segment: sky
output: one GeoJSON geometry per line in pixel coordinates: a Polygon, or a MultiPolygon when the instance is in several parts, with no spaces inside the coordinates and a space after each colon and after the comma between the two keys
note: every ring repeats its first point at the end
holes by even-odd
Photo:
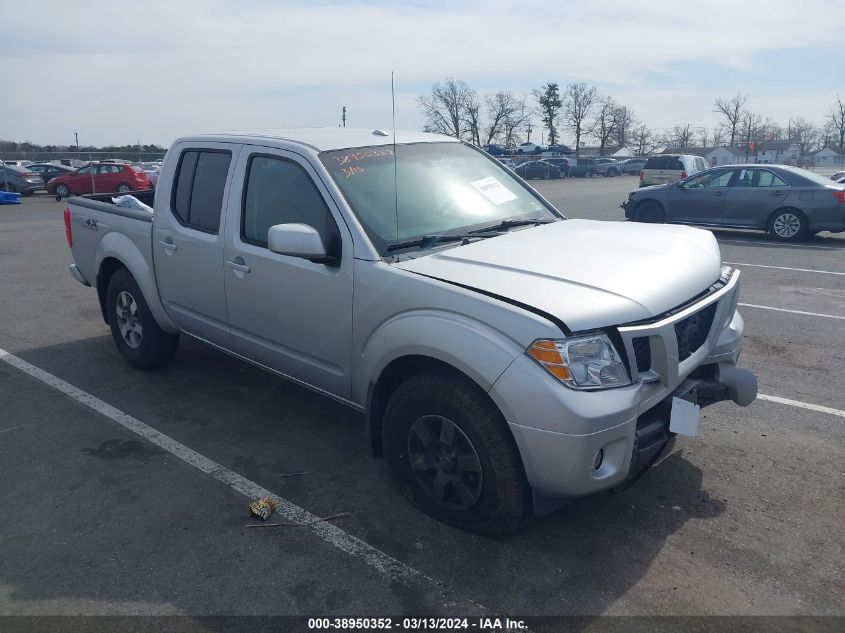
{"type": "Polygon", "coordinates": [[[197,133],[268,128],[337,126],[345,104],[348,127],[391,128],[391,72],[395,72],[396,128],[420,130],[424,121],[415,99],[447,76],[462,80],[481,93],[506,90],[525,95],[545,83],[586,81],[634,110],[638,119],[652,128],[667,129],[679,123],[714,128],[719,116],[712,112],[714,98],[748,94],[747,107],[784,125],[798,115],[822,125],[838,94],[845,98],[845,77],[841,65],[845,44],[840,1],[747,0],[694,2],[612,0],[443,2],[322,1],[140,0],[133,2],[53,1],[0,4],[0,66],[8,71],[0,85],[0,139],[71,145],[76,131],[81,145],[153,143],[167,146],[177,137],[197,133]]]}

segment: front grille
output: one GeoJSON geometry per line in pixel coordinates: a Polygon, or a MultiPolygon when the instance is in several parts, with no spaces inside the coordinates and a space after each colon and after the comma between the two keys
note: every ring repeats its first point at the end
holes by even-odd
{"type": "Polygon", "coordinates": [[[677,339],[679,361],[683,361],[699,349],[705,342],[709,333],[717,307],[716,302],[676,323],[674,327],[677,339]]]}
{"type": "Polygon", "coordinates": [[[637,370],[641,373],[648,371],[651,367],[651,351],[650,342],[648,337],[637,337],[632,340],[633,349],[634,349],[637,370]]]}

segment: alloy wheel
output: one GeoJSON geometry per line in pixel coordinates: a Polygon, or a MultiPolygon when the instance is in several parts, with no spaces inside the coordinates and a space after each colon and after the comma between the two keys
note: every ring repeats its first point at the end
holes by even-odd
{"type": "Polygon", "coordinates": [[[772,226],[774,231],[779,237],[786,238],[791,238],[796,236],[799,232],[801,228],[801,220],[794,214],[790,212],[784,212],[777,216],[774,221],[772,226]]]}
{"type": "Polygon", "coordinates": [[[481,462],[475,447],[463,431],[450,419],[437,415],[426,415],[415,421],[409,430],[408,443],[409,465],[417,482],[424,493],[436,503],[451,510],[461,511],[468,510],[478,503],[482,493],[483,477],[481,462]]]}
{"type": "Polygon", "coordinates": [[[116,316],[121,336],[129,348],[136,349],[140,346],[143,332],[141,322],[141,315],[136,302],[130,293],[124,290],[119,293],[116,302],[116,316]]]}

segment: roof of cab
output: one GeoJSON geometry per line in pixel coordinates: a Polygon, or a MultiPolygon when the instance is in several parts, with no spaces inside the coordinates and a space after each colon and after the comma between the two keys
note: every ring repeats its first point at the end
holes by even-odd
{"type": "MultiPolygon", "coordinates": [[[[280,141],[298,143],[307,146],[316,151],[322,151],[378,145],[389,145],[394,143],[393,131],[389,130],[377,130],[361,128],[301,128],[297,129],[269,129],[226,132],[189,137],[181,140],[211,140],[215,139],[248,143],[260,141],[264,144],[280,141]]],[[[396,130],[395,135],[396,144],[428,142],[459,142],[455,138],[444,135],[402,130],[396,130]]]]}

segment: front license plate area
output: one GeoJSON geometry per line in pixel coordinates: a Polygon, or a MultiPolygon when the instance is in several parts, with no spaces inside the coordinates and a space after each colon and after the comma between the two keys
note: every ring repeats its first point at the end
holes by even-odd
{"type": "Polygon", "coordinates": [[[674,433],[691,437],[696,436],[698,432],[700,409],[699,405],[677,397],[673,397],[670,418],[669,430],[674,433]]]}

